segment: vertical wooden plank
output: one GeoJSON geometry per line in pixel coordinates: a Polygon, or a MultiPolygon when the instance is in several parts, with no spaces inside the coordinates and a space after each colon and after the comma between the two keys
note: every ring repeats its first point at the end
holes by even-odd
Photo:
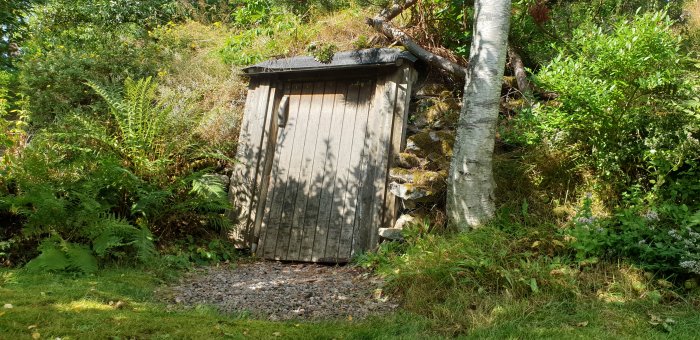
{"type": "MultiPolygon", "coordinates": [[[[311,261],[316,237],[319,218],[319,211],[321,203],[321,199],[328,190],[326,177],[330,171],[327,171],[333,161],[330,151],[331,139],[335,131],[334,126],[338,124],[337,122],[339,115],[334,115],[334,105],[338,84],[333,81],[324,83],[324,90],[320,106],[317,107],[316,103],[312,104],[312,114],[318,113],[319,117],[319,124],[316,134],[313,170],[311,176],[312,181],[309,189],[307,205],[304,213],[303,224],[303,234],[300,249],[299,259],[303,261],[311,261]]],[[[319,237],[325,237],[325,232],[323,235],[319,234],[319,237]]]]}
{"type": "Polygon", "coordinates": [[[392,74],[386,80],[384,90],[381,94],[382,100],[377,113],[379,117],[379,122],[377,126],[376,139],[376,147],[374,150],[373,158],[375,162],[375,174],[372,187],[375,191],[371,205],[370,221],[365,227],[365,232],[368,236],[367,241],[365,245],[366,249],[374,248],[378,241],[377,228],[383,225],[386,193],[386,180],[388,176],[388,157],[390,150],[390,139],[393,116],[393,109],[396,101],[397,89],[397,83],[396,74],[392,74]]]}
{"type": "Polygon", "coordinates": [[[277,146],[275,156],[275,163],[271,176],[271,182],[270,191],[268,194],[263,224],[261,228],[265,229],[265,236],[262,243],[262,249],[259,248],[259,253],[265,258],[274,259],[275,254],[282,208],[287,187],[287,179],[289,172],[290,159],[293,152],[292,147],[296,129],[296,116],[298,109],[301,84],[293,84],[287,94],[289,97],[289,112],[286,125],[279,127],[278,131],[277,146]]]}
{"type": "Polygon", "coordinates": [[[313,96],[313,83],[307,82],[302,84],[301,91],[298,96],[298,107],[295,113],[296,119],[294,127],[296,131],[292,144],[291,154],[287,178],[287,188],[286,188],[281,211],[277,243],[274,258],[284,260],[288,259],[288,254],[290,239],[292,232],[293,220],[296,208],[297,198],[299,190],[303,193],[305,183],[302,183],[300,178],[304,167],[304,152],[308,128],[310,107],[313,96]]]}
{"type": "MultiPolygon", "coordinates": [[[[398,155],[405,146],[406,139],[407,119],[408,110],[410,103],[410,90],[413,76],[411,67],[407,65],[403,65],[396,73],[397,85],[397,93],[393,113],[393,125],[391,135],[391,151],[388,157],[388,168],[393,167],[393,162],[395,155],[398,155]]],[[[385,202],[386,208],[382,227],[392,227],[397,218],[399,202],[397,197],[387,189],[385,202]]]]}
{"type": "Polygon", "coordinates": [[[251,250],[255,252],[258,246],[264,238],[265,231],[262,227],[263,219],[265,212],[267,200],[267,196],[270,191],[270,179],[275,158],[275,154],[277,147],[278,130],[276,113],[282,98],[285,93],[285,87],[283,83],[275,81],[272,85],[275,91],[270,97],[269,101],[271,102],[268,111],[268,121],[266,124],[266,131],[268,131],[267,141],[263,145],[265,148],[262,155],[264,162],[262,162],[259,189],[256,190],[257,200],[257,205],[254,218],[251,217],[253,233],[251,250]]]}
{"type": "Polygon", "coordinates": [[[329,135],[327,142],[326,162],[325,173],[319,205],[319,211],[312,253],[312,262],[318,262],[324,258],[328,236],[328,232],[333,206],[333,196],[335,188],[336,174],[338,154],[341,139],[339,135],[344,129],[344,110],[346,102],[348,86],[339,82],[336,93],[334,94],[333,109],[333,124],[331,128],[334,132],[329,135]]]}
{"type": "Polygon", "coordinates": [[[318,137],[324,134],[319,129],[321,118],[322,107],[324,96],[324,82],[316,82],[309,85],[313,86],[308,93],[305,87],[305,93],[311,96],[308,109],[308,126],[305,132],[306,139],[302,153],[303,161],[298,179],[299,185],[296,196],[294,214],[291,219],[292,223],[286,260],[293,260],[297,261],[302,260],[300,255],[301,247],[305,237],[313,240],[313,234],[309,234],[305,228],[304,221],[307,214],[308,203],[314,193],[312,190],[317,179],[314,170],[323,160],[323,155],[317,157],[316,150],[318,137]]]}
{"type": "Polygon", "coordinates": [[[250,135],[254,119],[252,113],[259,96],[259,81],[251,78],[248,88],[246,100],[238,140],[236,155],[237,162],[234,164],[229,191],[232,209],[229,213],[231,218],[236,224],[232,231],[231,237],[237,242],[243,242],[241,229],[245,229],[247,222],[247,212],[250,207],[250,182],[246,183],[248,175],[246,174],[247,166],[246,155],[250,155],[251,141],[250,135]]]}
{"type": "Polygon", "coordinates": [[[250,214],[255,209],[256,201],[256,183],[258,172],[258,165],[261,157],[262,141],[264,134],[264,123],[267,116],[266,109],[270,90],[269,81],[251,80],[251,88],[248,95],[239,137],[239,142],[236,159],[240,162],[234,166],[230,191],[233,208],[232,215],[238,222],[232,234],[238,241],[239,245],[250,245],[245,241],[250,241],[250,214]]]}
{"type": "Polygon", "coordinates": [[[257,159],[255,167],[254,187],[252,195],[253,201],[251,205],[250,214],[248,218],[249,224],[247,231],[246,240],[249,245],[255,242],[255,222],[259,210],[259,206],[264,204],[264,195],[262,195],[263,199],[261,201],[261,196],[264,184],[262,180],[266,176],[265,165],[267,161],[270,135],[270,123],[276,103],[276,97],[279,90],[274,82],[268,82],[268,89],[265,101],[261,103],[260,114],[258,120],[256,129],[261,132],[259,139],[259,147],[257,147],[257,159]]]}
{"type": "Polygon", "coordinates": [[[350,184],[350,175],[353,167],[351,163],[352,146],[355,135],[356,122],[360,87],[356,81],[348,83],[348,91],[345,103],[345,109],[343,112],[343,128],[340,132],[340,139],[336,169],[336,177],[334,183],[334,192],[332,200],[331,216],[328,228],[326,247],[323,258],[327,259],[327,261],[334,261],[337,257],[339,249],[339,241],[343,224],[347,222],[344,215],[346,208],[346,199],[350,184]]]}
{"type": "Polygon", "coordinates": [[[377,166],[378,166],[377,151],[380,144],[378,138],[382,128],[381,126],[382,118],[381,112],[387,98],[384,98],[386,84],[386,80],[384,77],[377,79],[372,100],[368,112],[367,136],[363,146],[363,151],[366,164],[365,168],[365,178],[357,203],[355,227],[353,231],[352,249],[368,249],[370,234],[374,204],[376,191],[375,184],[375,179],[378,175],[377,166]]]}
{"type": "Polygon", "coordinates": [[[361,81],[358,97],[355,123],[354,133],[350,148],[350,159],[346,182],[347,183],[343,199],[343,208],[342,215],[343,221],[339,236],[337,258],[350,260],[352,253],[352,238],[354,227],[355,227],[357,206],[362,188],[366,180],[366,157],[363,153],[365,142],[367,138],[367,128],[371,98],[374,88],[374,82],[370,80],[361,81]]]}

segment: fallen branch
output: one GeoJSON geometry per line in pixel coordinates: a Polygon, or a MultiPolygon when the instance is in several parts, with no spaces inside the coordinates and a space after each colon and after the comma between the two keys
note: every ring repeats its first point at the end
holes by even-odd
{"type": "Polygon", "coordinates": [[[401,30],[395,27],[388,22],[416,3],[418,0],[408,0],[402,5],[396,2],[389,8],[384,10],[374,18],[367,18],[366,23],[390,39],[398,42],[419,59],[429,64],[441,69],[462,79],[466,77],[466,68],[451,61],[445,58],[430,52],[419,45],[407,34],[401,30]]]}

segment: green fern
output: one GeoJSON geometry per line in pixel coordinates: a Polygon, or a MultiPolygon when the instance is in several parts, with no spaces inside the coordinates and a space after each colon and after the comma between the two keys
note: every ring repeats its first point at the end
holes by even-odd
{"type": "Polygon", "coordinates": [[[135,172],[139,175],[149,177],[156,177],[165,175],[167,165],[172,162],[171,156],[179,141],[168,140],[168,129],[167,120],[171,112],[170,108],[155,102],[157,88],[157,84],[149,77],[138,80],[126,79],[124,86],[124,98],[119,98],[91,81],[87,83],[108,105],[116,127],[111,135],[81,118],[76,118],[89,134],[89,136],[100,142],[113,148],[123,158],[133,164],[135,172]]]}
{"type": "Polygon", "coordinates": [[[42,242],[39,247],[41,254],[36,258],[27,263],[26,267],[28,270],[45,271],[59,271],[76,272],[86,274],[97,272],[98,266],[97,259],[93,256],[91,251],[86,246],[72,243],[66,241],[57,235],[53,235],[42,242]]]}
{"type": "Polygon", "coordinates": [[[90,228],[93,234],[92,247],[95,253],[101,257],[105,257],[115,250],[134,250],[136,258],[142,262],[145,262],[155,257],[156,253],[152,235],[145,224],[135,227],[125,220],[117,217],[112,214],[107,214],[101,218],[101,220],[90,228]]]}
{"type": "Polygon", "coordinates": [[[205,174],[198,178],[195,178],[192,182],[192,188],[189,193],[206,200],[218,201],[227,200],[227,193],[223,182],[218,176],[210,174],[205,174]]]}

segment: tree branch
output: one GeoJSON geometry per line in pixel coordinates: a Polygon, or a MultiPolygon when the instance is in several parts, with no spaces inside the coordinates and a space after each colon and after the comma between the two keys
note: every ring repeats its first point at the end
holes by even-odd
{"type": "Polygon", "coordinates": [[[383,9],[380,13],[375,19],[381,19],[384,21],[389,21],[391,20],[400,14],[406,9],[416,4],[418,0],[406,0],[403,5],[400,4],[396,1],[388,8],[383,9]]]}
{"type": "Polygon", "coordinates": [[[400,14],[406,9],[417,3],[417,0],[408,0],[402,5],[395,1],[391,7],[382,11],[380,14],[373,18],[367,18],[366,23],[374,28],[377,32],[381,33],[390,39],[398,42],[419,59],[429,64],[439,68],[462,79],[466,77],[466,68],[451,61],[445,58],[430,52],[419,45],[407,34],[401,30],[395,27],[388,22],[400,14]]]}
{"type": "Polygon", "coordinates": [[[532,98],[532,87],[529,80],[528,81],[523,61],[519,54],[511,47],[509,45],[508,50],[508,57],[510,60],[510,64],[513,69],[517,84],[518,88],[522,94],[526,98],[532,98]]]}

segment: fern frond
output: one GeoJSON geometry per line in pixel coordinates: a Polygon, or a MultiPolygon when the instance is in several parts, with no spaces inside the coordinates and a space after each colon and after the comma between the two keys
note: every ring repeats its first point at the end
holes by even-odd
{"type": "Polygon", "coordinates": [[[88,247],[82,245],[72,244],[67,244],[64,250],[66,254],[69,261],[69,265],[68,269],[71,270],[81,272],[87,274],[96,272],[98,269],[98,262],[88,247]]]}
{"type": "Polygon", "coordinates": [[[96,254],[101,257],[107,256],[115,249],[132,248],[135,253],[137,259],[152,259],[156,253],[151,233],[148,229],[141,226],[135,227],[127,221],[119,218],[112,214],[106,214],[102,216],[101,220],[90,227],[93,234],[92,247],[96,254]]]}
{"type": "Polygon", "coordinates": [[[189,192],[199,198],[207,200],[218,201],[225,199],[228,197],[224,183],[217,175],[205,174],[200,177],[193,180],[192,183],[192,188],[189,192]]]}
{"type": "Polygon", "coordinates": [[[96,272],[98,268],[97,260],[88,248],[82,245],[74,244],[66,241],[59,236],[55,234],[50,237],[43,240],[39,247],[41,254],[36,258],[27,263],[26,268],[30,270],[53,271],[64,271],[79,272],[87,274],[96,272]]]}
{"type": "Polygon", "coordinates": [[[60,249],[56,247],[48,248],[42,250],[39,256],[28,262],[25,267],[29,270],[36,271],[64,271],[69,267],[70,263],[65,253],[60,249]]]}

